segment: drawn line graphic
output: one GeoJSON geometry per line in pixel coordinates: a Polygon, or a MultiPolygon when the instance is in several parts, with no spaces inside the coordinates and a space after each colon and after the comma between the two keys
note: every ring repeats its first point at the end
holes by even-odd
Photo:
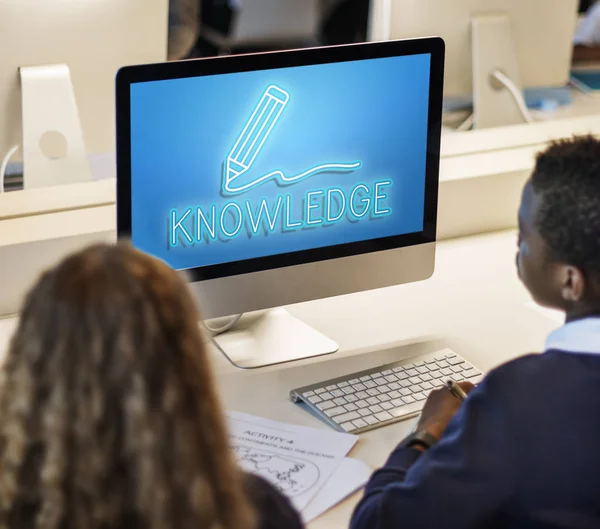
{"type": "Polygon", "coordinates": [[[280,184],[287,185],[315,175],[322,172],[346,172],[355,170],[361,167],[362,162],[344,163],[326,163],[315,166],[301,173],[291,176],[286,176],[282,170],[276,170],[251,180],[245,184],[235,184],[236,180],[250,169],[282,114],[290,99],[289,93],[276,85],[268,86],[243,129],[226,159],[223,184],[223,191],[227,194],[235,194],[250,190],[271,179],[277,179],[280,184]]]}

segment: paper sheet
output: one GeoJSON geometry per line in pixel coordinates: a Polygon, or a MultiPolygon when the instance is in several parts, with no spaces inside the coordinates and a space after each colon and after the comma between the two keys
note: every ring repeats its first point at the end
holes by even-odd
{"type": "Polygon", "coordinates": [[[363,487],[367,482],[372,472],[372,470],[362,461],[350,458],[345,458],[338,467],[324,486],[319,492],[309,503],[302,513],[302,518],[305,525],[327,511],[363,487]]]}
{"type": "Polygon", "coordinates": [[[248,472],[257,474],[270,482],[291,500],[294,506],[301,512],[325,484],[357,441],[357,436],[327,430],[315,429],[277,422],[237,412],[227,412],[228,423],[232,446],[237,456],[240,466],[248,472]]]}

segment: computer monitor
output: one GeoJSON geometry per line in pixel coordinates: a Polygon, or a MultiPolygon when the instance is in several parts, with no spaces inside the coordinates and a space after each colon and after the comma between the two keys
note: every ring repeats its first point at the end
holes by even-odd
{"type": "MultiPolygon", "coordinates": [[[[167,59],[168,0],[108,0],[96,1],[54,0],[3,0],[0,4],[0,85],[0,161],[15,146],[21,147],[12,160],[25,159],[25,187],[34,187],[64,182],[64,178],[73,177],[73,164],[68,163],[74,156],[85,157],[85,153],[115,153],[114,114],[115,103],[114,80],[117,70],[127,64],[151,63],[167,59]],[[69,143],[65,157],[46,162],[57,167],[45,165],[44,146],[38,144],[45,132],[60,133],[69,143]],[[26,138],[23,137],[23,119],[25,123],[26,138]]],[[[76,167],[85,173],[85,169],[75,163],[76,167]]]]}
{"type": "Polygon", "coordinates": [[[577,22],[578,0],[372,0],[369,27],[369,40],[382,40],[437,35],[443,38],[447,45],[445,91],[445,97],[473,96],[475,126],[481,128],[521,123],[527,119],[522,96],[518,97],[523,88],[541,88],[563,86],[568,83],[573,45],[573,37],[577,22]],[[496,79],[493,74],[500,72],[496,79]]]}
{"type": "MultiPolygon", "coordinates": [[[[167,262],[174,269],[187,271],[198,296],[204,318],[208,319],[277,307],[425,279],[434,271],[443,77],[443,40],[434,38],[215,58],[123,68],[117,76],[117,223],[119,237],[130,237],[134,246],[167,262]]],[[[336,351],[338,345],[283,310],[277,309],[252,316],[235,331],[218,336],[218,343],[233,363],[241,367],[254,367],[336,351]]]]}

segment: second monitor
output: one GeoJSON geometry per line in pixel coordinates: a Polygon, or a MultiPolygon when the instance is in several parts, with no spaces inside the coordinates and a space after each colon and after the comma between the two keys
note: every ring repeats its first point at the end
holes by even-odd
{"type": "Polygon", "coordinates": [[[483,128],[521,123],[529,118],[522,93],[522,88],[541,88],[565,86],[569,79],[574,35],[577,19],[578,0],[372,0],[369,27],[370,40],[379,40],[422,37],[429,35],[439,35],[445,40],[447,48],[446,63],[445,94],[446,98],[473,96],[474,122],[476,127],[483,128]]]}
{"type": "MultiPolygon", "coordinates": [[[[134,246],[168,262],[174,269],[187,271],[199,296],[206,319],[254,311],[409,282],[427,278],[434,272],[444,45],[438,38],[221,58],[125,68],[117,77],[118,235],[130,237],[134,246]]],[[[231,340],[224,334],[220,343],[228,357],[240,367],[253,367],[336,351],[337,345],[282,310],[266,312],[231,340]]]]}

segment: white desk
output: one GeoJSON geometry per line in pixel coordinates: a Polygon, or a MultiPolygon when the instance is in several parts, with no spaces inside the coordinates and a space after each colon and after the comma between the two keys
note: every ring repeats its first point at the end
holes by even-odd
{"type": "MultiPolygon", "coordinates": [[[[514,231],[443,242],[438,245],[436,272],[433,278],[425,282],[395,287],[295,306],[289,310],[340,343],[340,351],[334,355],[252,371],[241,371],[231,366],[224,357],[213,350],[214,362],[224,402],[228,408],[302,425],[325,428],[323,424],[287,399],[290,388],[359,370],[416,353],[448,345],[479,367],[487,370],[519,354],[541,350],[547,334],[560,324],[527,307],[529,296],[517,279],[514,264],[516,245],[514,231]]],[[[364,434],[351,455],[367,462],[373,469],[382,464],[392,449],[407,433],[411,420],[364,434]]],[[[311,529],[346,528],[352,510],[359,498],[358,494],[310,524],[311,529]]],[[[0,351],[4,350],[9,335],[16,323],[14,319],[0,320],[0,351]]]]}

